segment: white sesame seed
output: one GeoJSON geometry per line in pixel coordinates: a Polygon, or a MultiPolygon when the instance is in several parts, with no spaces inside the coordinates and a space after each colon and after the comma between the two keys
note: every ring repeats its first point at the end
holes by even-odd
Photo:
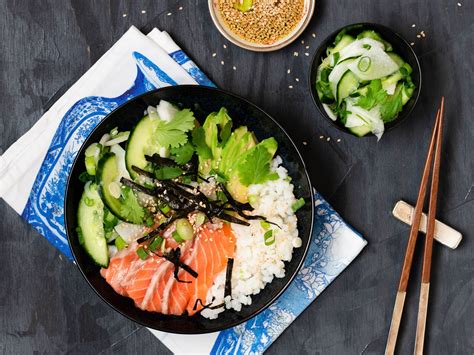
{"type": "Polygon", "coordinates": [[[237,69],[236,66],[233,66],[233,70],[236,70],[237,69]]]}
{"type": "Polygon", "coordinates": [[[326,140],[329,141],[332,139],[329,137],[328,136],[326,140]]]}
{"type": "Polygon", "coordinates": [[[304,48],[308,49],[310,48],[310,47],[309,45],[304,48]]]}
{"type": "Polygon", "coordinates": [[[293,86],[291,85],[289,85],[289,89],[293,89],[293,86]]]}
{"type": "Polygon", "coordinates": [[[421,34],[420,36],[419,34],[415,37],[420,38],[421,38],[421,34]]]}
{"type": "Polygon", "coordinates": [[[304,143],[302,144],[306,146],[308,143],[305,141],[301,142],[304,143]]]}
{"type": "Polygon", "coordinates": [[[142,10],[141,13],[144,14],[146,13],[146,10],[142,10]]]}
{"type": "Polygon", "coordinates": [[[298,56],[298,52],[294,52],[293,54],[294,56],[298,56]]]}
{"type": "Polygon", "coordinates": [[[227,45],[225,44],[223,44],[223,48],[226,49],[227,47],[227,45]]]}
{"type": "Polygon", "coordinates": [[[325,137],[321,135],[319,138],[322,139],[325,137]]]}
{"type": "Polygon", "coordinates": [[[301,42],[301,44],[304,44],[305,43],[303,39],[301,42]]]}
{"type": "Polygon", "coordinates": [[[309,56],[309,53],[305,53],[305,56],[309,56]]]}
{"type": "Polygon", "coordinates": [[[457,4],[458,7],[461,7],[462,5],[459,1],[457,4]]]}
{"type": "Polygon", "coordinates": [[[287,71],[287,74],[290,74],[291,72],[291,70],[289,68],[287,71]]]}
{"type": "Polygon", "coordinates": [[[315,38],[316,36],[316,34],[314,33],[312,33],[312,37],[315,38]]]}
{"type": "Polygon", "coordinates": [[[168,15],[166,16],[171,16],[173,14],[170,12],[166,14],[168,15]]]}
{"type": "Polygon", "coordinates": [[[295,81],[298,82],[299,82],[299,78],[295,78],[295,81]]]}
{"type": "Polygon", "coordinates": [[[224,65],[224,61],[221,61],[221,65],[224,65]]]}
{"type": "Polygon", "coordinates": [[[341,139],[337,139],[337,142],[341,142],[341,139]]]}
{"type": "Polygon", "coordinates": [[[181,5],[178,9],[179,11],[183,10],[183,7],[181,5]]]}
{"type": "Polygon", "coordinates": [[[410,27],[415,28],[416,26],[416,24],[412,24],[412,26],[410,27]]]}
{"type": "Polygon", "coordinates": [[[127,14],[125,13],[121,16],[126,17],[127,17],[127,14]]]}
{"type": "Polygon", "coordinates": [[[413,46],[416,44],[413,42],[411,42],[410,45],[413,46]]]}
{"type": "Polygon", "coordinates": [[[216,55],[218,54],[214,53],[213,52],[212,57],[216,57],[216,55]]]}

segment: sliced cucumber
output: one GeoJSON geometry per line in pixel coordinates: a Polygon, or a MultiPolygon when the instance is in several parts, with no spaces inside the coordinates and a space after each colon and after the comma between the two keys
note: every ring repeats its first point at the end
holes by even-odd
{"type": "Polygon", "coordinates": [[[159,152],[160,147],[152,144],[152,136],[156,126],[157,121],[151,118],[149,114],[139,121],[132,131],[128,140],[126,148],[126,153],[125,157],[126,167],[130,175],[134,180],[137,176],[137,173],[131,167],[134,166],[143,169],[148,165],[144,155],[152,155],[159,152]]]}
{"type": "Polygon", "coordinates": [[[386,51],[390,51],[393,50],[392,45],[388,42],[383,39],[378,33],[372,30],[366,30],[362,32],[357,36],[357,39],[369,38],[380,42],[383,43],[386,51]]]}
{"type": "Polygon", "coordinates": [[[359,82],[356,76],[349,70],[347,70],[345,74],[342,77],[337,86],[337,99],[339,104],[341,103],[343,99],[344,99],[357,90],[359,85],[359,82]]]}
{"type": "Polygon", "coordinates": [[[341,50],[346,47],[350,44],[355,41],[355,38],[349,35],[345,34],[346,35],[343,35],[341,39],[336,45],[334,48],[332,48],[328,54],[333,54],[340,51],[341,50]]]}
{"type": "Polygon", "coordinates": [[[95,184],[90,184],[86,186],[79,203],[78,214],[79,239],[80,243],[95,263],[103,267],[107,267],[109,263],[109,256],[103,223],[104,213],[104,205],[98,193],[98,186],[95,184]]]}
{"type": "Polygon", "coordinates": [[[190,240],[193,238],[194,232],[193,228],[191,224],[187,218],[181,218],[176,221],[176,230],[182,240],[190,240]]]}
{"type": "Polygon", "coordinates": [[[140,221],[131,220],[124,212],[123,203],[120,198],[120,194],[117,194],[117,186],[121,187],[119,182],[122,175],[120,171],[120,165],[117,156],[113,153],[106,153],[99,162],[97,178],[100,189],[99,191],[103,201],[110,211],[121,220],[131,223],[139,223],[140,221]]]}
{"type": "Polygon", "coordinates": [[[405,63],[405,61],[397,54],[393,52],[387,52],[388,56],[400,67],[402,67],[405,63]]]}
{"type": "Polygon", "coordinates": [[[407,88],[405,85],[402,90],[402,104],[404,105],[409,101],[412,96],[414,92],[414,89],[412,88],[407,88]]]}
{"type": "Polygon", "coordinates": [[[341,79],[348,69],[349,65],[355,61],[355,59],[350,58],[345,60],[338,63],[334,68],[329,75],[328,79],[329,81],[330,87],[334,97],[337,97],[337,90],[338,84],[341,79]]]}
{"type": "Polygon", "coordinates": [[[362,125],[360,126],[352,127],[348,127],[348,130],[355,135],[359,137],[361,137],[366,135],[371,132],[371,127],[368,125],[362,125]]]}

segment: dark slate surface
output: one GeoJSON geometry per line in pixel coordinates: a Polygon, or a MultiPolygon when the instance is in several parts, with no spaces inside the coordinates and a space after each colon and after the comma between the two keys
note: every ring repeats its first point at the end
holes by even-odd
{"type": "MultiPolygon", "coordinates": [[[[472,58],[474,29],[472,3],[440,0],[318,1],[313,21],[298,42],[276,53],[262,54],[248,52],[229,44],[226,50],[222,45],[226,42],[212,25],[205,1],[40,0],[34,1],[0,0],[0,109],[1,153],[32,126],[43,112],[42,108],[59,89],[68,86],[91,66],[132,24],[146,31],[156,26],[168,31],[219,86],[248,98],[276,117],[296,140],[307,162],[313,182],[343,216],[367,237],[369,245],[362,254],[294,323],[269,350],[270,354],[304,353],[317,354],[379,354],[383,352],[406,241],[408,228],[391,217],[390,211],[396,201],[402,198],[414,203],[437,101],[442,93],[447,97],[447,120],[439,205],[439,217],[462,231],[466,237],[455,252],[435,244],[426,351],[432,354],[474,354],[474,262],[472,238],[474,230],[474,123],[472,118],[473,66],[472,58]],[[392,27],[414,42],[423,67],[424,85],[420,100],[410,120],[377,143],[374,139],[358,139],[342,134],[331,127],[319,116],[310,98],[306,81],[309,59],[303,52],[312,53],[326,35],[343,25],[362,21],[378,22],[392,27]],[[425,30],[426,38],[417,40],[416,33],[425,30]],[[303,39],[311,47],[307,51],[299,41],[303,39]]],[[[166,349],[146,330],[118,315],[98,299],[72,264],[68,262],[2,201],[0,205],[1,220],[0,271],[0,353],[12,354],[39,353],[167,353],[166,349]]],[[[413,350],[419,277],[414,276],[412,281],[398,349],[400,353],[409,353],[413,350]]]]}

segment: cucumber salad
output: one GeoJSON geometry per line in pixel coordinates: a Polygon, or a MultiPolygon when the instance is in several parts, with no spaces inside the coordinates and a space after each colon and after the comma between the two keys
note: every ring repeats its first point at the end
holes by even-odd
{"type": "Polygon", "coordinates": [[[363,30],[355,37],[343,30],[336,36],[333,46],[327,48],[327,57],[323,59],[317,70],[316,87],[317,93],[328,116],[334,121],[338,120],[355,135],[361,137],[371,132],[380,139],[384,132],[385,124],[394,120],[413,95],[415,87],[411,77],[412,69],[393,49],[392,45],[383,39],[377,32],[370,30],[363,30]]]}

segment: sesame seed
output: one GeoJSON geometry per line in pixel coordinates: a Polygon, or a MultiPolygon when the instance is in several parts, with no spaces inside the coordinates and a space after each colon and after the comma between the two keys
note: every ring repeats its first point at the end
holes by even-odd
{"type": "Polygon", "coordinates": [[[295,81],[298,82],[299,82],[299,78],[295,78],[295,81]]]}
{"type": "Polygon", "coordinates": [[[413,42],[411,42],[410,45],[413,46],[416,44],[413,42]]]}
{"type": "Polygon", "coordinates": [[[410,27],[415,28],[416,26],[416,24],[412,24],[412,26],[410,27]]]}
{"type": "Polygon", "coordinates": [[[121,16],[126,17],[127,17],[127,14],[125,13],[121,16]]]}
{"type": "Polygon", "coordinates": [[[305,53],[305,56],[309,56],[309,53],[305,53]]]}
{"type": "Polygon", "coordinates": [[[299,55],[298,52],[294,52],[293,54],[294,56],[298,56],[299,55]]]}
{"type": "Polygon", "coordinates": [[[341,139],[337,139],[337,142],[341,142],[341,139]]]}
{"type": "Polygon", "coordinates": [[[146,13],[146,10],[142,10],[141,13],[144,14],[146,13]]]}
{"type": "Polygon", "coordinates": [[[227,47],[227,45],[225,44],[223,44],[223,48],[226,49],[227,47]]]}
{"type": "Polygon", "coordinates": [[[316,34],[314,33],[312,33],[312,37],[315,38],[316,36],[316,34]]]}
{"type": "Polygon", "coordinates": [[[310,47],[309,45],[304,48],[308,49],[310,48],[310,47]]]}
{"type": "Polygon", "coordinates": [[[287,74],[290,74],[291,70],[289,68],[287,71],[287,74]]]}
{"type": "Polygon", "coordinates": [[[166,16],[171,16],[173,14],[170,12],[166,14],[168,15],[166,16]]]}
{"type": "Polygon", "coordinates": [[[462,5],[459,1],[457,4],[458,7],[461,7],[462,5]]]}
{"type": "Polygon", "coordinates": [[[419,34],[415,37],[420,38],[421,38],[421,34],[420,36],[419,34]]]}
{"type": "Polygon", "coordinates": [[[221,65],[224,65],[224,61],[221,61],[221,65]]]}
{"type": "Polygon", "coordinates": [[[236,66],[233,66],[233,70],[236,70],[237,69],[236,66]]]}
{"type": "Polygon", "coordinates": [[[321,135],[319,138],[322,139],[325,137],[321,135]]]}
{"type": "Polygon", "coordinates": [[[301,42],[301,44],[304,44],[305,43],[303,39],[301,42]]]}
{"type": "Polygon", "coordinates": [[[293,86],[291,85],[289,85],[289,89],[293,89],[293,86]]]}
{"type": "Polygon", "coordinates": [[[218,54],[214,53],[213,52],[212,57],[216,57],[216,55],[218,54]]]}
{"type": "Polygon", "coordinates": [[[183,10],[183,7],[181,5],[178,9],[179,11],[183,10]]]}
{"type": "Polygon", "coordinates": [[[332,139],[329,137],[328,136],[326,140],[329,141],[332,139]]]}
{"type": "Polygon", "coordinates": [[[302,144],[306,146],[308,143],[305,141],[301,142],[304,143],[302,144]]]}

